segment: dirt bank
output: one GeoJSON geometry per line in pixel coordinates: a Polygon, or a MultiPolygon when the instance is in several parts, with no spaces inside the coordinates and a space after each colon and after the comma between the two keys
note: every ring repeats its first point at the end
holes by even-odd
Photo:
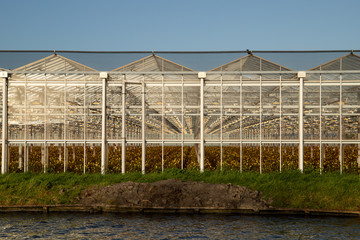
{"type": "Polygon", "coordinates": [[[238,209],[265,209],[269,208],[270,202],[263,199],[258,191],[254,191],[242,186],[236,186],[229,184],[209,184],[201,182],[174,180],[165,180],[152,183],[144,183],[126,182],[109,186],[97,187],[83,191],[80,197],[80,203],[87,206],[96,205],[113,205],[121,207],[164,208],[215,208],[238,209]]]}

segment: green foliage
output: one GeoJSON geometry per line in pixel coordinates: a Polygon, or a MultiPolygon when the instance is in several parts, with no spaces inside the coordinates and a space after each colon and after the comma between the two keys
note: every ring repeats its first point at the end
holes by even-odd
{"type": "Polygon", "coordinates": [[[179,179],[183,181],[203,181],[209,183],[230,183],[234,185],[241,185],[262,192],[264,197],[273,200],[273,206],[278,207],[325,209],[348,210],[360,210],[360,177],[355,174],[341,174],[332,172],[320,174],[316,171],[307,170],[303,174],[295,170],[285,171],[281,173],[275,172],[261,174],[254,172],[246,172],[242,173],[234,170],[222,170],[207,171],[200,173],[197,169],[183,170],[175,168],[171,169],[167,169],[162,173],[150,173],[144,175],[138,172],[123,174],[108,174],[106,175],[96,174],[52,173],[45,174],[25,173],[13,173],[0,176],[0,205],[7,205],[59,204],[71,204],[76,203],[82,190],[99,185],[108,185],[127,181],[142,182],[153,182],[168,179],[179,179]]]}

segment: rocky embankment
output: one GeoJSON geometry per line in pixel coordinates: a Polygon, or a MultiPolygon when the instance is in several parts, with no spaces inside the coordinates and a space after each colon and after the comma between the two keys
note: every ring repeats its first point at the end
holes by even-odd
{"type": "Polygon", "coordinates": [[[230,209],[266,209],[270,207],[270,202],[263,199],[260,192],[251,190],[246,187],[240,186],[236,186],[229,184],[211,184],[200,182],[175,180],[165,180],[152,183],[142,183],[128,182],[116,184],[108,186],[99,186],[83,191],[80,197],[80,204],[88,206],[96,206],[109,205],[127,208],[136,208],[140,207],[145,208],[207,208],[230,209]]]}

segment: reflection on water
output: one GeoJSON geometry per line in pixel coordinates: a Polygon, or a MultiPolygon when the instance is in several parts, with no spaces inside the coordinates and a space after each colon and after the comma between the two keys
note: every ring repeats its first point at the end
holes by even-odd
{"type": "Polygon", "coordinates": [[[29,239],[33,238],[54,239],[122,239],[188,239],[197,238],[220,239],[267,239],[271,238],[290,239],[354,239],[360,237],[360,219],[354,218],[308,218],[283,216],[279,217],[261,216],[247,216],[212,214],[135,214],[107,214],[55,213],[48,214],[34,213],[0,213],[0,239],[29,239]]]}

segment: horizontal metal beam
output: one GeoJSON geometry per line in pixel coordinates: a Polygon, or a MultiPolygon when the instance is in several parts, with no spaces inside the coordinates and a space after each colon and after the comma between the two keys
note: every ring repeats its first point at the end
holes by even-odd
{"type": "Polygon", "coordinates": [[[229,53],[249,53],[249,51],[253,53],[343,53],[360,52],[360,50],[351,50],[353,49],[347,50],[251,50],[248,49],[244,50],[233,50],[225,51],[227,50],[209,51],[155,51],[151,50],[145,51],[92,51],[70,50],[0,50],[0,53],[4,52],[5,53],[82,53],[105,54],[154,54],[158,53],[175,54],[186,54],[184,53],[191,54],[207,54],[222,53],[220,54],[229,53]]]}
{"type": "MultiPolygon", "coordinates": [[[[245,75],[260,75],[264,74],[269,75],[283,75],[296,74],[300,71],[207,71],[208,79],[212,75],[236,75],[240,74],[245,75]]],[[[110,71],[108,75],[124,75],[122,74],[131,75],[145,75],[149,76],[156,75],[193,75],[196,77],[198,73],[204,71],[160,71],[162,72],[153,71],[149,72],[145,71],[134,72],[126,71],[113,71],[115,72],[110,71]]],[[[17,71],[9,70],[8,73],[11,74],[54,74],[67,75],[71,74],[78,75],[92,75],[97,76],[101,71],[17,71]]],[[[330,70],[326,71],[322,70],[307,71],[305,70],[307,74],[359,74],[360,70],[330,70]]],[[[294,78],[293,81],[298,81],[298,79],[294,78]]],[[[91,79],[87,80],[92,81],[91,79]]],[[[96,81],[95,78],[93,81],[96,81]]]]}

